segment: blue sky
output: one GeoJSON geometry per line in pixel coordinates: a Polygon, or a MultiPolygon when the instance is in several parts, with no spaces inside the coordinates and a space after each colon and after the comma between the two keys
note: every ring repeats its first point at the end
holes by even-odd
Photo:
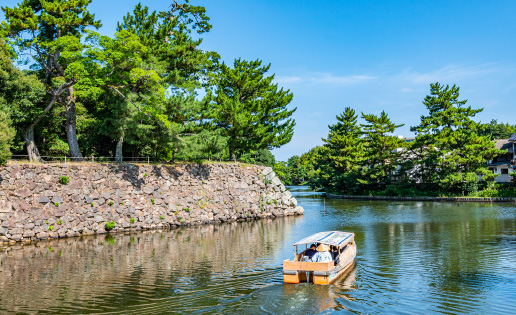
{"type": "MultiPolygon", "coordinates": [[[[294,136],[290,143],[273,151],[277,159],[286,160],[293,155],[299,155],[322,143],[321,138],[327,136],[328,124],[336,123],[335,116],[349,105],[360,112],[379,114],[384,109],[395,123],[406,123],[395,134],[410,136],[409,127],[418,124],[420,115],[426,114],[422,101],[429,90],[429,83],[438,81],[445,84],[458,84],[461,88],[461,97],[468,100],[469,106],[485,108],[477,119],[486,122],[494,119],[515,124],[516,68],[516,19],[516,0],[482,1],[304,1],[254,0],[236,1],[192,0],[191,3],[205,6],[214,28],[204,36],[203,49],[217,51],[226,62],[231,62],[234,58],[259,59],[272,64],[271,73],[276,73],[276,83],[294,93],[293,107],[298,107],[294,117],[297,123],[294,136]]],[[[117,22],[140,1],[120,0],[93,0],[91,10],[103,23],[102,34],[113,34],[117,22]]],[[[152,0],[143,3],[156,10],[165,10],[173,0],[152,0]]],[[[12,6],[20,1],[1,0],[1,6],[12,6]]]]}

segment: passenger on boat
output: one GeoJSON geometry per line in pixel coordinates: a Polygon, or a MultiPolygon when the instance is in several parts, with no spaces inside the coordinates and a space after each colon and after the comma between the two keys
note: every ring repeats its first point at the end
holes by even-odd
{"type": "Polygon", "coordinates": [[[309,248],[304,252],[303,256],[303,260],[306,261],[310,261],[313,256],[317,253],[316,249],[316,245],[315,244],[311,244],[309,248]]]}
{"type": "Polygon", "coordinates": [[[332,246],[331,250],[332,258],[335,262],[335,265],[337,265],[339,261],[339,257],[340,253],[338,247],[336,246],[332,246]]]}
{"type": "Polygon", "coordinates": [[[317,253],[312,257],[311,261],[314,262],[328,262],[332,261],[332,256],[329,251],[330,248],[327,245],[321,244],[317,247],[317,253]]]}

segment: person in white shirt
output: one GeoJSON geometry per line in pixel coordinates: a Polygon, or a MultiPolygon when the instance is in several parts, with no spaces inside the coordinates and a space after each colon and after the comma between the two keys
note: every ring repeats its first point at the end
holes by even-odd
{"type": "Polygon", "coordinates": [[[330,252],[329,251],[329,246],[322,244],[321,244],[316,248],[317,252],[311,259],[312,262],[328,262],[332,261],[332,256],[330,252]]]}

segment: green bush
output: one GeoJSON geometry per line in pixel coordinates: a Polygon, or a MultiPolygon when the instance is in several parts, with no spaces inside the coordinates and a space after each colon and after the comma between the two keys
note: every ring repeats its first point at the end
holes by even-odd
{"type": "Polygon", "coordinates": [[[15,130],[11,126],[11,122],[10,118],[8,114],[5,110],[1,109],[0,112],[0,165],[4,165],[8,162],[6,161],[11,158],[11,152],[10,150],[11,144],[15,136],[15,130]]]}
{"type": "Polygon", "coordinates": [[[59,181],[62,184],[68,184],[70,179],[68,176],[60,176],[59,181]]]}
{"type": "Polygon", "coordinates": [[[115,202],[111,201],[109,202],[109,206],[112,206],[114,203],[115,202]]]}
{"type": "Polygon", "coordinates": [[[53,225],[50,225],[48,228],[49,231],[53,231],[54,228],[53,225]]]}
{"type": "Polygon", "coordinates": [[[115,226],[115,222],[113,221],[109,222],[106,222],[105,227],[106,231],[108,231],[112,230],[115,226]]]}
{"type": "Polygon", "coordinates": [[[131,218],[130,221],[131,224],[134,224],[135,222],[135,218],[131,218]]]}
{"type": "Polygon", "coordinates": [[[160,216],[160,220],[164,220],[165,217],[162,215],[160,216]]]}
{"type": "Polygon", "coordinates": [[[61,220],[60,219],[57,223],[58,225],[62,225],[63,221],[61,220]]]}
{"type": "Polygon", "coordinates": [[[190,209],[188,208],[183,208],[183,211],[188,212],[190,212],[190,209]]]}

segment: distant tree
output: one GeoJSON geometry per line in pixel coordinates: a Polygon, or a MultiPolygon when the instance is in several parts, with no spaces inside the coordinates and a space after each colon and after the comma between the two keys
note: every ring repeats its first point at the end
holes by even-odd
{"type": "Polygon", "coordinates": [[[87,9],[92,0],[46,1],[37,1],[25,0],[14,8],[1,7],[5,15],[5,22],[2,23],[0,32],[10,39],[11,45],[19,55],[26,54],[32,56],[25,60],[31,65],[32,69],[39,71],[41,77],[47,88],[47,92],[50,96],[45,107],[37,119],[30,124],[25,133],[28,153],[31,159],[40,159],[38,150],[34,141],[34,128],[56,103],[62,104],[66,111],[66,119],[65,126],[70,155],[80,160],[82,156],[77,139],[75,86],[85,72],[82,52],[87,46],[80,40],[88,27],[99,28],[101,25],[87,9]]]}
{"type": "Polygon", "coordinates": [[[264,165],[271,167],[273,167],[274,166],[276,162],[273,154],[267,149],[261,149],[249,152],[248,152],[244,154],[240,157],[240,161],[247,163],[257,164],[264,165]]]}
{"type": "Polygon", "coordinates": [[[507,123],[498,123],[497,119],[492,119],[490,123],[486,124],[480,126],[478,133],[481,136],[489,136],[493,139],[507,139],[516,132],[516,125],[511,125],[507,123]]]}
{"type": "Polygon", "coordinates": [[[343,113],[337,116],[337,123],[328,127],[330,131],[327,139],[322,139],[325,143],[321,157],[324,161],[319,161],[319,165],[324,165],[321,169],[320,177],[325,180],[326,186],[331,190],[343,192],[353,190],[356,185],[359,176],[360,170],[364,164],[366,152],[364,145],[364,140],[361,136],[361,129],[357,122],[357,116],[354,110],[347,106],[343,113]]]}
{"type": "Polygon", "coordinates": [[[279,89],[277,84],[273,83],[274,75],[265,76],[271,65],[263,66],[261,60],[247,61],[236,58],[232,69],[223,62],[213,80],[213,90],[210,94],[211,100],[211,108],[210,115],[215,126],[223,130],[228,140],[228,146],[230,157],[234,159],[249,151],[267,148],[276,148],[287,143],[291,140],[295,123],[291,116],[296,109],[288,110],[287,107],[293,97],[289,90],[279,89]]]}
{"type": "Polygon", "coordinates": [[[292,181],[290,172],[290,168],[288,167],[286,162],[281,161],[277,161],[274,165],[273,169],[276,174],[285,185],[292,185],[292,181]]]}
{"type": "Polygon", "coordinates": [[[401,151],[404,146],[404,141],[396,136],[392,135],[398,127],[404,126],[402,124],[398,125],[392,122],[386,113],[383,110],[380,115],[366,114],[362,113],[362,118],[367,122],[362,125],[365,143],[365,148],[367,152],[365,156],[367,160],[364,167],[365,175],[364,179],[358,181],[366,184],[389,184],[393,177],[398,166],[398,161],[400,157],[401,151]]]}
{"type": "Polygon", "coordinates": [[[501,154],[501,151],[496,149],[489,135],[482,136],[477,133],[482,129],[482,124],[470,119],[483,110],[481,109],[473,109],[469,106],[465,106],[467,100],[459,100],[459,86],[444,86],[438,83],[432,83],[430,87],[430,93],[423,102],[429,112],[427,116],[421,116],[421,123],[417,126],[411,127],[411,131],[416,132],[416,138],[411,147],[411,152],[413,152],[416,172],[415,174],[421,182],[443,183],[445,187],[450,187],[450,183],[455,183],[473,178],[471,174],[475,174],[478,182],[478,175],[487,175],[486,161],[490,160],[494,157],[501,154]]]}

